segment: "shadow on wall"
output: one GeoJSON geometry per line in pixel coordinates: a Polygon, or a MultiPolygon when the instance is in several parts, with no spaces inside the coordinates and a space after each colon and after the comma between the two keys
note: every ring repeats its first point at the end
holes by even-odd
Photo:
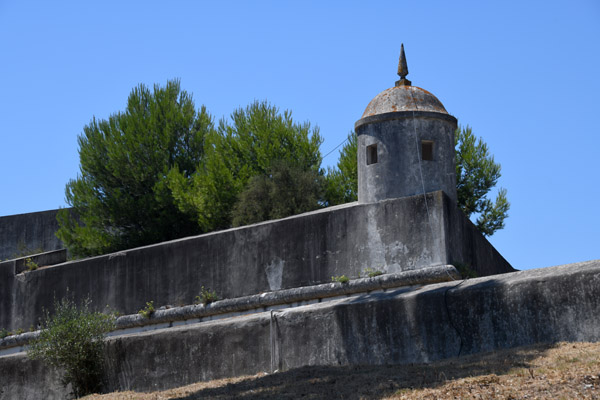
{"type": "MultiPolygon", "coordinates": [[[[464,279],[432,285],[416,286],[357,296],[353,301],[335,306],[336,334],[328,336],[340,338],[335,347],[339,349],[336,357],[339,365],[370,365],[425,363],[458,356],[462,354],[464,330],[455,324],[454,310],[449,309],[450,300],[449,293],[464,284],[464,279]]],[[[324,363],[332,365],[331,359],[324,363]]]]}
{"type": "Polygon", "coordinates": [[[425,363],[447,358],[543,343],[555,343],[561,341],[599,341],[600,337],[596,319],[589,316],[600,315],[600,299],[598,292],[600,277],[593,262],[574,265],[451,282],[360,296],[350,303],[335,306],[336,334],[329,337],[338,337],[339,341],[334,346],[339,352],[320,364],[335,365],[334,360],[340,365],[425,363]]]}
{"type": "Polygon", "coordinates": [[[340,332],[341,343],[339,343],[341,364],[402,364],[426,362],[457,356],[460,350],[461,340],[448,315],[445,294],[462,281],[433,285],[408,287],[383,293],[373,293],[360,296],[348,303],[335,307],[335,314],[340,332]]]}
{"type": "Polygon", "coordinates": [[[419,364],[396,366],[315,367],[305,367],[270,375],[235,380],[222,386],[197,390],[190,394],[176,397],[180,400],[194,400],[207,398],[216,399],[294,399],[302,397],[311,398],[379,399],[403,389],[422,388],[434,388],[444,384],[448,380],[491,374],[502,375],[515,368],[529,368],[531,361],[553,347],[552,345],[540,345],[530,347],[446,360],[432,364],[425,365],[419,364]]]}
{"type": "Polygon", "coordinates": [[[581,263],[580,268],[574,265],[569,268],[562,267],[525,271],[484,279],[467,280],[447,292],[447,306],[453,325],[461,336],[461,348],[460,355],[470,354],[542,343],[550,343],[562,341],[600,341],[600,332],[597,326],[597,319],[589,317],[600,313],[600,299],[597,294],[600,283],[600,276],[592,269],[587,270],[586,263],[581,263]]]}

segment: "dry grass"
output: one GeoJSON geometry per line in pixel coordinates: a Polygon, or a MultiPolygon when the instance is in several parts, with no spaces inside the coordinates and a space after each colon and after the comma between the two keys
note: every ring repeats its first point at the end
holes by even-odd
{"type": "Polygon", "coordinates": [[[88,396],[87,400],[96,400],[229,399],[419,399],[600,399],[600,343],[561,343],[554,345],[539,345],[451,359],[425,365],[362,367],[308,367],[280,373],[249,376],[198,383],[165,391],[149,393],[127,392],[88,396]]]}

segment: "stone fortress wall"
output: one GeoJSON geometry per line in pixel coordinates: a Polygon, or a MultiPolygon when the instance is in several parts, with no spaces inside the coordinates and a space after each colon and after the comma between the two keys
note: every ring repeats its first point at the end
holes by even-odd
{"type": "Polygon", "coordinates": [[[58,229],[58,223],[56,217],[58,210],[48,210],[39,212],[20,214],[0,217],[0,261],[14,258],[20,255],[26,255],[62,249],[64,247],[61,241],[57,238],[55,234],[58,229]]]}
{"type": "MultiPolygon", "coordinates": [[[[442,191],[366,204],[354,203],[283,219],[139,248],[117,253],[18,272],[0,263],[0,316],[7,327],[24,327],[46,306],[69,291],[79,298],[90,295],[95,304],[110,303],[124,314],[107,342],[108,390],[151,390],[164,389],[203,380],[263,372],[286,371],[301,366],[374,365],[424,362],[540,342],[600,341],[600,274],[600,260],[552,268],[515,272],[442,191]],[[214,285],[222,300],[208,305],[188,306],[159,310],[150,320],[136,314],[149,299],[157,304],[189,304],[201,285],[214,285]],[[357,279],[347,284],[331,283],[331,275],[363,276],[367,266],[387,272],[382,277],[357,279]],[[471,265],[484,277],[462,281],[448,260],[458,260],[471,265]],[[423,205],[426,197],[429,213],[423,205]]],[[[30,332],[0,340],[0,399],[64,399],[69,391],[60,385],[58,372],[26,357],[27,342],[37,334],[30,332]]]]}
{"type": "Polygon", "coordinates": [[[260,293],[332,282],[331,277],[344,275],[356,279],[370,268],[386,273],[395,273],[437,265],[459,263],[470,266],[481,276],[515,271],[442,191],[423,195],[366,204],[354,203],[325,209],[283,219],[191,237],[101,256],[72,261],[28,271],[16,268],[14,262],[0,262],[0,327],[12,331],[36,327],[44,309],[51,309],[54,299],[60,299],[70,293],[78,300],[88,297],[100,311],[107,307],[122,314],[134,314],[152,300],[156,306],[191,304],[203,286],[215,290],[220,298],[234,298],[260,293]]]}
{"type": "MultiPolygon", "coordinates": [[[[600,341],[600,260],[590,262],[426,285],[415,284],[408,286],[355,294],[293,306],[267,308],[248,315],[230,315],[223,318],[178,324],[164,324],[158,329],[109,337],[107,351],[108,391],[126,390],[147,391],[171,388],[199,381],[264,372],[287,371],[294,368],[315,365],[323,366],[378,365],[417,363],[530,344],[564,341],[600,341]]],[[[59,382],[58,372],[28,358],[24,352],[0,356],[0,374],[3,384],[0,390],[0,399],[63,399],[68,392],[59,382]]]]}

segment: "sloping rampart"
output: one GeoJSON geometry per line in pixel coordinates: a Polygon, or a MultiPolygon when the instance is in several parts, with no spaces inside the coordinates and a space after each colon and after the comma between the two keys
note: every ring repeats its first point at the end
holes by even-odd
{"type": "MultiPolygon", "coordinates": [[[[283,371],[307,365],[375,365],[426,362],[480,352],[544,342],[600,340],[600,260],[454,282],[400,288],[374,293],[364,293],[299,307],[266,312],[112,338],[108,342],[108,390],[133,390],[142,391],[163,389],[203,380],[263,372],[283,371]]],[[[29,361],[23,353],[0,357],[0,374],[3,378],[2,398],[63,398],[66,392],[56,385],[56,371],[41,368],[38,362],[29,361]]]]}
{"type": "Polygon", "coordinates": [[[514,271],[511,267],[464,216],[442,191],[428,194],[367,204],[351,203],[274,221],[161,243],[102,256],[69,262],[15,275],[15,266],[0,264],[0,327],[13,331],[35,327],[44,309],[51,309],[54,299],[64,298],[69,292],[78,301],[87,297],[98,310],[109,308],[122,314],[134,314],[152,300],[156,306],[191,304],[203,286],[215,290],[220,298],[233,298],[283,289],[307,286],[330,282],[332,276],[344,275],[357,279],[368,268],[394,273],[437,265],[459,262],[470,265],[482,275],[514,271]]]}

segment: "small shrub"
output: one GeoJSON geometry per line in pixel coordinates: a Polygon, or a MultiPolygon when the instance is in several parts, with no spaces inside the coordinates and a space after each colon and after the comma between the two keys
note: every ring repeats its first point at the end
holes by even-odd
{"type": "Polygon", "coordinates": [[[478,277],[478,274],[469,265],[459,262],[454,262],[452,265],[455,267],[463,279],[476,278],[478,277]]]}
{"type": "Polygon", "coordinates": [[[383,272],[379,270],[374,269],[370,267],[367,267],[364,272],[369,278],[375,277],[383,274],[383,272]]]}
{"type": "Polygon", "coordinates": [[[198,304],[202,303],[202,304],[206,305],[213,302],[218,300],[218,297],[215,290],[211,291],[202,286],[200,295],[195,297],[195,303],[198,304]]]}
{"type": "Polygon", "coordinates": [[[24,333],[26,331],[22,328],[17,329],[14,333],[14,335],[19,335],[24,333]]]}
{"type": "Polygon", "coordinates": [[[155,311],[155,307],[154,306],[153,301],[151,301],[146,303],[146,307],[141,310],[139,310],[138,314],[142,315],[144,317],[149,319],[155,311]]]}
{"type": "Polygon", "coordinates": [[[37,270],[39,267],[39,265],[34,261],[33,261],[31,257],[27,257],[24,261],[24,263],[28,270],[31,271],[37,270]]]}
{"type": "Polygon", "coordinates": [[[79,307],[67,297],[59,302],[55,300],[55,311],[52,317],[46,309],[39,338],[31,343],[28,353],[29,358],[39,359],[50,365],[63,371],[62,383],[66,385],[71,384],[73,395],[78,397],[97,392],[101,389],[104,375],[103,364],[104,340],[105,334],[114,328],[114,316],[90,311],[90,299],[85,300],[79,307]]]}
{"type": "Polygon", "coordinates": [[[345,275],[340,275],[342,276],[332,276],[332,281],[344,284],[348,283],[350,279],[345,275]]]}
{"type": "Polygon", "coordinates": [[[4,339],[4,338],[12,335],[12,332],[11,332],[4,328],[3,328],[1,329],[0,330],[0,339],[4,339]]]}

